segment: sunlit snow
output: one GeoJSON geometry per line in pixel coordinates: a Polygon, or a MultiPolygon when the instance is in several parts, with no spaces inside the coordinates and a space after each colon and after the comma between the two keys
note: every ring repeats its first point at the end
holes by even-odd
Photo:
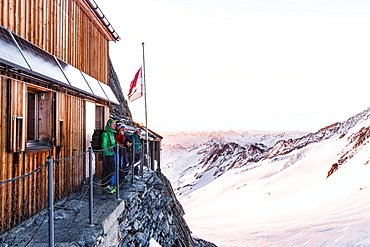
{"type": "Polygon", "coordinates": [[[149,247],[161,247],[161,246],[158,242],[157,243],[155,239],[151,238],[150,240],[149,247]]]}
{"type": "MultiPolygon", "coordinates": [[[[366,145],[368,141],[354,150],[354,144],[349,141],[352,134],[358,131],[362,127],[370,124],[366,120],[350,130],[344,137],[335,136],[330,139],[312,144],[284,155],[250,164],[236,169],[229,170],[219,177],[214,178],[208,173],[207,183],[198,185],[193,179],[192,190],[181,194],[186,188],[177,191],[178,197],[185,209],[185,218],[194,234],[221,247],[234,246],[370,246],[370,164],[366,164],[370,158],[370,145],[366,145]],[[332,165],[346,152],[353,150],[353,156],[328,178],[326,177],[332,165]]],[[[195,166],[200,156],[194,150],[189,152],[177,151],[170,151],[165,149],[165,164],[164,172],[170,179],[173,184],[181,185],[180,181],[186,179],[191,180],[197,170],[195,166]],[[180,173],[188,166],[189,172],[180,173]]]]}

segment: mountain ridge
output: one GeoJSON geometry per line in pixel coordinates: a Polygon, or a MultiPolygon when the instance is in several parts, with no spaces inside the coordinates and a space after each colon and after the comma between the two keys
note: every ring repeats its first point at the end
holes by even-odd
{"type": "MultiPolygon", "coordinates": [[[[233,131],[191,132],[190,137],[185,133],[181,133],[170,134],[168,137],[176,139],[164,143],[164,148],[165,152],[172,149],[172,151],[181,149],[190,152],[196,149],[200,149],[195,154],[203,156],[197,161],[203,170],[197,172],[195,177],[198,179],[203,176],[199,173],[213,171],[213,176],[218,177],[228,170],[242,167],[251,163],[255,163],[264,159],[271,159],[278,156],[287,154],[311,144],[319,142],[333,137],[339,135],[343,136],[350,129],[360,122],[370,118],[370,109],[368,109],[342,122],[338,122],[320,129],[316,132],[310,133],[300,136],[299,135],[306,132],[293,131],[289,132],[263,131],[243,131],[240,133],[233,131]],[[182,138],[186,138],[185,145],[181,145],[182,138]],[[192,144],[191,140],[195,140],[192,144]],[[261,142],[254,142],[259,140],[261,142]]],[[[345,161],[341,159],[336,163],[341,164],[345,161]]],[[[189,183],[185,186],[189,187],[189,183]]]]}
{"type": "MultiPolygon", "coordinates": [[[[368,109],[344,121],[327,126],[315,132],[291,138],[280,140],[271,146],[258,142],[245,141],[246,145],[241,145],[236,142],[224,142],[220,140],[206,140],[202,144],[181,146],[179,139],[176,145],[164,145],[164,166],[163,171],[174,185],[175,190],[186,212],[185,217],[195,234],[212,241],[218,246],[308,246],[369,246],[370,220],[368,213],[370,202],[370,182],[368,178],[370,171],[370,126],[370,110],[368,109]]],[[[273,143],[270,139],[264,143],[273,143]]]]}
{"type": "Polygon", "coordinates": [[[269,152],[266,156],[266,158],[275,157],[273,156],[285,154],[297,149],[301,148],[314,142],[318,142],[332,137],[335,135],[343,135],[350,129],[360,122],[369,119],[370,115],[370,109],[368,109],[352,117],[347,120],[342,122],[338,122],[323,128],[314,133],[310,133],[300,138],[294,139],[284,140],[278,141],[273,148],[269,150],[269,152]]]}
{"type": "Polygon", "coordinates": [[[220,131],[214,131],[206,132],[208,131],[173,132],[164,132],[161,134],[165,137],[163,141],[164,145],[174,145],[178,144],[186,148],[189,145],[194,146],[194,144],[198,145],[202,144],[208,140],[217,140],[227,142],[235,142],[241,145],[245,145],[246,143],[259,142],[264,142],[264,144],[268,146],[272,146],[278,140],[290,138],[306,134],[309,132],[299,131],[264,131],[252,130],[248,131],[244,130],[240,131],[234,130],[224,130],[220,131]]]}

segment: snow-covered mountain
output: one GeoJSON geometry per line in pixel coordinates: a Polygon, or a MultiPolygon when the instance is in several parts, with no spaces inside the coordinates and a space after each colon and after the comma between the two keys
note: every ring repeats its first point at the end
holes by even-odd
{"type": "Polygon", "coordinates": [[[217,131],[213,132],[164,133],[163,158],[165,163],[164,169],[174,188],[178,196],[185,195],[211,182],[228,170],[234,168],[242,166],[248,163],[258,161],[276,142],[302,136],[304,132],[293,131],[289,132],[246,131],[242,132],[232,131],[217,131]]]}
{"type": "Polygon", "coordinates": [[[343,122],[331,125],[313,133],[299,135],[299,133],[281,134],[272,133],[255,135],[250,133],[240,138],[234,133],[220,137],[215,133],[211,135],[203,134],[186,136],[176,135],[174,141],[170,135],[167,143],[165,134],[163,152],[163,172],[171,181],[186,212],[186,220],[194,233],[220,246],[370,246],[370,144],[370,111],[369,109],[343,122]]]}
{"type": "Polygon", "coordinates": [[[234,142],[242,146],[245,146],[251,143],[256,143],[260,142],[267,146],[271,147],[278,141],[301,136],[307,132],[291,131],[287,132],[267,131],[259,131],[255,130],[251,131],[242,131],[230,130],[228,131],[197,132],[164,132],[163,134],[165,137],[164,142],[165,146],[173,146],[178,145],[185,148],[192,146],[197,146],[201,145],[205,142],[210,140],[226,142],[234,142]]]}

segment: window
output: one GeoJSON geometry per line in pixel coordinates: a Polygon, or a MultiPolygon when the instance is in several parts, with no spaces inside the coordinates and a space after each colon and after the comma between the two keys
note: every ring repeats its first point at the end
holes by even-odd
{"type": "Polygon", "coordinates": [[[30,148],[34,146],[52,146],[53,136],[52,132],[53,130],[53,100],[51,92],[40,91],[36,91],[32,89],[28,89],[27,96],[27,148],[30,148]]]}
{"type": "Polygon", "coordinates": [[[38,112],[37,110],[38,106],[38,99],[37,94],[29,92],[28,93],[28,103],[27,120],[28,124],[27,131],[27,141],[30,142],[37,141],[38,139],[38,124],[37,126],[38,112]]]}
{"type": "Polygon", "coordinates": [[[8,88],[7,95],[7,124],[8,128],[7,151],[11,153],[17,153],[25,151],[31,151],[47,149],[55,144],[55,136],[58,136],[52,131],[56,131],[55,120],[55,93],[35,85],[27,85],[26,82],[10,78],[0,77],[1,83],[6,83],[8,88]]]}
{"type": "Polygon", "coordinates": [[[15,153],[25,151],[33,151],[34,148],[41,149],[52,146],[54,139],[53,129],[54,121],[53,92],[45,91],[41,88],[35,88],[27,86],[25,82],[12,79],[7,79],[8,87],[7,101],[8,111],[8,120],[9,126],[8,131],[9,135],[8,148],[8,152],[15,153]]]}

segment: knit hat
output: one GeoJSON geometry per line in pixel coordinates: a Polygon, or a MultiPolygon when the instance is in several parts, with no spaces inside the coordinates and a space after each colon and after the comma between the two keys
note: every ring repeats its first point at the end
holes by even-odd
{"type": "Polygon", "coordinates": [[[110,118],[107,122],[107,126],[111,126],[109,125],[114,124],[117,122],[115,120],[111,119],[110,118]]]}

